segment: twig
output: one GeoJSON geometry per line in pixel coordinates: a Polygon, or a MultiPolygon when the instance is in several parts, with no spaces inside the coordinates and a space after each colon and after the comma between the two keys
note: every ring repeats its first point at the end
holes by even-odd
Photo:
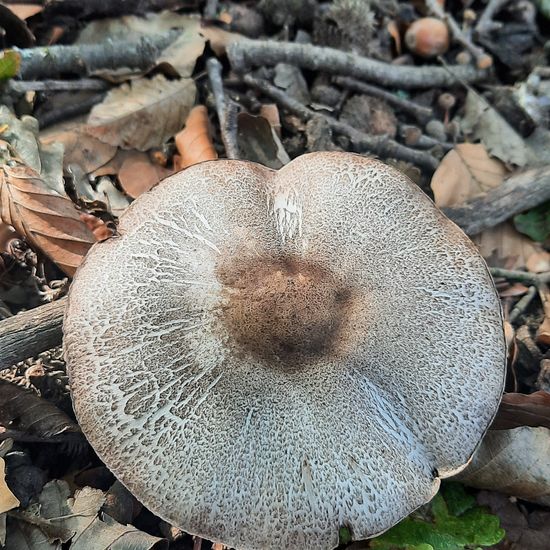
{"type": "Polygon", "coordinates": [[[441,208],[443,212],[469,235],[475,235],[508,219],[519,213],[537,206],[550,199],[550,166],[520,172],[509,177],[500,185],[481,197],[475,198],[459,206],[441,208]]]}
{"type": "Polygon", "coordinates": [[[493,58],[481,48],[473,44],[469,38],[464,33],[452,15],[444,10],[437,0],[426,0],[426,5],[431,13],[446,23],[450,30],[456,42],[460,43],[463,46],[473,55],[476,60],[477,66],[480,69],[488,69],[493,63],[493,58]]]}
{"type": "Polygon", "coordinates": [[[504,6],[510,2],[510,0],[489,0],[489,1],[475,28],[477,35],[481,35],[501,27],[502,24],[494,22],[493,19],[494,15],[500,11],[504,6]]]}
{"type": "Polygon", "coordinates": [[[30,310],[0,321],[0,369],[8,368],[18,362],[37,355],[46,350],[60,345],[62,338],[62,322],[67,300],[63,298],[53,302],[30,310]]]}
{"type": "Polygon", "coordinates": [[[394,65],[344,52],[332,48],[315,46],[308,44],[254,40],[244,40],[228,45],[227,53],[233,68],[243,74],[255,66],[273,66],[280,62],[287,63],[303,68],[348,76],[374,82],[382,86],[406,89],[453,86],[456,82],[456,77],[468,82],[478,81],[487,76],[487,72],[479,70],[472,66],[454,66],[452,74],[439,66],[404,66],[394,65]]]}
{"type": "Polygon", "coordinates": [[[237,141],[237,127],[236,123],[232,125],[231,123],[235,118],[229,114],[231,109],[235,110],[236,106],[230,107],[225,98],[222,76],[222,67],[220,63],[216,58],[213,57],[207,60],[207,71],[211,89],[214,96],[218,117],[220,124],[221,137],[225,147],[227,159],[239,159],[239,151],[237,141]]]}
{"type": "Polygon", "coordinates": [[[105,96],[105,93],[100,93],[78,102],[66,105],[61,108],[45,112],[44,114],[36,115],[41,130],[58,123],[73,117],[88,113],[92,108],[95,105],[101,102],[105,96]]]}
{"type": "Polygon", "coordinates": [[[533,285],[529,287],[527,292],[516,304],[511,311],[509,315],[509,322],[514,323],[525,311],[532,301],[536,295],[537,291],[537,287],[533,285]]]}
{"type": "Polygon", "coordinates": [[[450,143],[444,142],[430,136],[424,135],[419,128],[409,125],[400,125],[399,129],[400,135],[403,139],[406,145],[412,147],[419,149],[430,149],[438,146],[442,151],[447,152],[453,149],[454,145],[450,143]]]}
{"type": "Polygon", "coordinates": [[[179,31],[174,30],[165,34],[143,37],[137,41],[106,41],[101,44],[90,44],[68,46],[62,45],[32,48],[17,50],[21,56],[21,63],[18,75],[22,80],[28,80],[50,78],[60,74],[89,75],[98,70],[115,69],[122,67],[144,70],[153,66],[160,52],[173,42],[179,36],[179,31]]]}
{"type": "Polygon", "coordinates": [[[490,271],[493,278],[505,278],[505,279],[523,282],[537,287],[543,284],[546,284],[550,282],[550,272],[534,273],[516,270],[509,270],[495,267],[491,267],[490,271]]]}
{"type": "Polygon", "coordinates": [[[108,90],[111,86],[107,81],[94,78],[83,78],[75,80],[67,80],[19,81],[13,80],[9,81],[9,90],[18,93],[24,93],[30,91],[80,91],[84,90],[97,91],[101,91],[108,90]]]}
{"type": "Polygon", "coordinates": [[[411,149],[385,136],[371,136],[357,130],[351,126],[326,115],[312,111],[280,89],[263,80],[255,78],[249,75],[245,75],[242,80],[247,84],[257,89],[274,100],[284,108],[306,121],[317,115],[323,116],[328,122],[332,130],[348,137],[359,152],[367,152],[385,158],[394,158],[417,164],[428,171],[433,172],[437,168],[438,162],[433,156],[427,153],[411,149]]]}
{"type": "Polygon", "coordinates": [[[433,109],[421,106],[412,101],[400,97],[390,92],[371,84],[368,84],[349,77],[336,77],[332,80],[338,85],[353,91],[365,94],[382,99],[394,107],[402,111],[411,115],[423,124],[433,117],[433,109]]]}

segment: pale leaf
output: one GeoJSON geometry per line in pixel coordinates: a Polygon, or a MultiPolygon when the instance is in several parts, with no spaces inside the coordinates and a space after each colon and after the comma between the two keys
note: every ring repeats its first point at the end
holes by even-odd
{"type": "Polygon", "coordinates": [[[167,80],[163,75],[157,75],[151,79],[142,78],[120,86],[110,91],[102,102],[93,108],[88,119],[87,132],[104,142],[128,149],[137,149],[143,151],[160,146],[182,127],[195,100],[196,89],[193,79],[167,80]]]}
{"type": "Polygon", "coordinates": [[[473,90],[469,90],[466,101],[465,114],[461,124],[463,132],[475,139],[479,139],[487,148],[490,154],[498,158],[507,164],[522,166],[526,165],[530,157],[530,153],[523,139],[487,101],[473,90]]]}
{"type": "Polygon", "coordinates": [[[431,185],[436,205],[440,207],[459,205],[474,197],[485,193],[489,190],[500,185],[507,173],[505,165],[500,161],[490,157],[484,145],[463,143],[455,146],[453,150],[449,151],[442,160],[432,178],[431,185]]]}
{"type": "Polygon", "coordinates": [[[550,501],[550,430],[543,427],[534,428],[528,427],[521,427],[509,430],[491,431],[487,433],[469,465],[457,478],[464,483],[474,487],[499,491],[503,493],[548,506],[550,501]]]}

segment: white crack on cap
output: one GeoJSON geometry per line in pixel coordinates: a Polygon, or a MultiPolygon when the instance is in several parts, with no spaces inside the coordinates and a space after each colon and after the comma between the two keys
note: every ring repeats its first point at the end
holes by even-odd
{"type": "Polygon", "coordinates": [[[120,235],[94,245],[72,283],[64,328],[64,343],[76,415],[93,448],[117,477],[154,513],[185,531],[240,549],[331,549],[338,545],[339,527],[347,527],[356,541],[384,531],[435,495],[441,479],[464,468],[496,412],[503,385],[506,353],[499,301],[485,263],[467,237],[404,175],[381,162],[350,154],[333,152],[304,155],[277,172],[249,162],[222,160],[195,165],[171,177],[133,203],[120,220],[120,235]]]}

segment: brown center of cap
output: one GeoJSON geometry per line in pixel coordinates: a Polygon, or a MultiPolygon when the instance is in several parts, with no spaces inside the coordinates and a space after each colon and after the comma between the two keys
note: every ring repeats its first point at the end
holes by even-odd
{"type": "Polygon", "coordinates": [[[323,355],[332,355],[340,349],[344,339],[345,327],[352,300],[352,292],[329,270],[310,262],[287,257],[279,260],[262,261],[255,259],[250,262],[218,271],[218,276],[224,287],[223,321],[232,340],[241,350],[273,363],[299,367],[301,361],[310,360],[323,355]]]}

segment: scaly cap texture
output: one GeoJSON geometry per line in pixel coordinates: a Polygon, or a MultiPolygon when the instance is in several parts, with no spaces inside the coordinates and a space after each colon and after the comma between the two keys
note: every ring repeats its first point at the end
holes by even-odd
{"type": "Polygon", "coordinates": [[[182,530],[241,549],[330,549],[338,545],[338,529],[346,525],[355,539],[364,539],[384,531],[434,495],[442,478],[460,470],[467,462],[494,415],[502,392],[506,354],[499,301],[485,264],[468,238],[402,173],[378,161],[346,153],[316,153],[297,158],[278,172],[244,161],[216,161],[195,165],[173,176],[133,203],[120,220],[120,236],[94,245],[72,284],[66,316],[64,345],[77,417],[91,444],[115,475],[152,511],[182,530]]]}

